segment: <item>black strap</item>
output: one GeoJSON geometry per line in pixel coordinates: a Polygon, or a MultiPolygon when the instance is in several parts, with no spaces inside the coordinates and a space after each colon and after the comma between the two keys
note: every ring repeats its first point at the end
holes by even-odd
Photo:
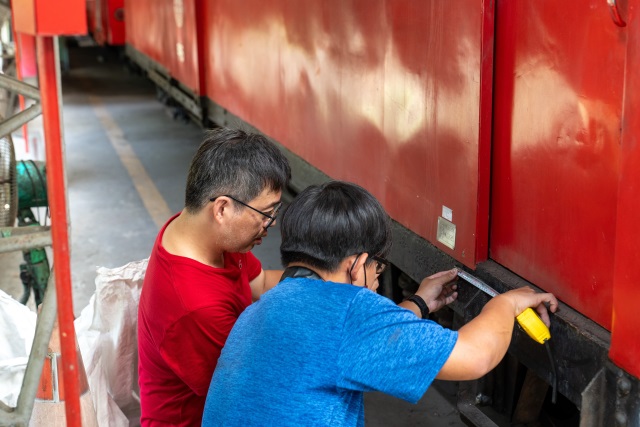
{"type": "Polygon", "coordinates": [[[415,294],[405,299],[405,301],[410,301],[417,305],[420,310],[422,319],[424,319],[428,318],[429,312],[430,312],[428,306],[422,297],[419,296],[415,294]]]}
{"type": "Polygon", "coordinates": [[[317,273],[312,270],[305,267],[298,266],[290,267],[285,269],[281,277],[280,282],[287,278],[306,278],[318,280],[324,280],[317,273]]]}

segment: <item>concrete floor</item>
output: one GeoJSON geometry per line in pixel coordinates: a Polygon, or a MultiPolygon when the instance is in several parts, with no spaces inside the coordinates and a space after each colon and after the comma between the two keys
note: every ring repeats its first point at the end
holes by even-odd
{"type": "MultiPolygon", "coordinates": [[[[202,138],[203,130],[194,124],[175,121],[170,118],[164,106],[156,100],[154,88],[149,81],[127,72],[121,63],[107,55],[100,55],[98,49],[71,50],[70,70],[62,76],[64,126],[71,235],[71,260],[74,314],[78,315],[87,304],[95,288],[94,282],[97,266],[114,267],[148,256],[160,225],[168,216],[182,208],[184,186],[188,165],[202,138]]],[[[418,405],[414,405],[377,393],[369,393],[366,397],[366,426],[463,426],[454,405],[450,404],[451,393],[440,392],[433,386],[418,405]]],[[[0,254],[0,288],[17,298],[23,292],[18,276],[21,253],[0,254]]],[[[41,123],[35,120],[29,127],[30,149],[26,154],[24,140],[16,133],[17,158],[44,158],[41,123]]],[[[277,227],[260,247],[253,249],[265,268],[281,268],[279,258],[279,231],[277,227]]]]}

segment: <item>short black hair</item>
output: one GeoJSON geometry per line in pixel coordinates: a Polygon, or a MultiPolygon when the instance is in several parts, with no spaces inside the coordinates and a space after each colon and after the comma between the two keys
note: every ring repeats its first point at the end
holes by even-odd
{"type": "Polygon", "coordinates": [[[261,134],[249,133],[237,129],[217,128],[207,132],[204,140],[192,160],[187,179],[185,195],[185,209],[191,213],[197,213],[214,197],[229,195],[244,202],[248,202],[256,197],[266,188],[277,192],[287,186],[291,176],[291,170],[287,159],[277,146],[261,134]]]}
{"type": "Polygon", "coordinates": [[[355,184],[341,181],[332,181],[319,185],[309,186],[298,195],[284,213],[281,220],[281,260],[285,267],[294,262],[299,262],[330,272],[336,271],[341,261],[349,256],[366,252],[370,255],[386,256],[391,246],[391,230],[389,217],[375,197],[363,188],[355,184]]]}

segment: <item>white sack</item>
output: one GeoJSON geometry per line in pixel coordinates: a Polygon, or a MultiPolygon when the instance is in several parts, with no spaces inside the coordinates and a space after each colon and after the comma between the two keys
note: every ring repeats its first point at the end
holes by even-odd
{"type": "MultiPolygon", "coordinates": [[[[86,372],[99,425],[107,427],[127,427],[140,425],[140,408],[137,375],[138,356],[137,347],[137,309],[148,259],[111,269],[98,267],[95,293],[74,323],[77,338],[86,372]]],[[[12,407],[16,405],[35,331],[36,314],[4,292],[0,290],[0,401],[12,407]]]]}
{"type": "Polygon", "coordinates": [[[0,401],[11,407],[15,407],[21,386],[35,332],[36,314],[0,289],[0,401]]]}
{"type": "Polygon", "coordinates": [[[138,360],[137,345],[137,309],[148,259],[144,259],[114,269],[102,268],[97,269],[96,290],[89,303],[75,322],[77,336],[84,362],[98,420],[99,426],[139,426],[140,409],[137,373],[138,360]]]}

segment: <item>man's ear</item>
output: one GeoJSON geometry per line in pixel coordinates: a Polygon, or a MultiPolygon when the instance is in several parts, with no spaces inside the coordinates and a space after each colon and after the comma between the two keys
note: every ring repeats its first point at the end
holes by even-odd
{"type": "Polygon", "coordinates": [[[228,198],[224,197],[217,197],[213,202],[209,204],[209,208],[210,218],[214,221],[219,223],[222,222],[229,216],[231,204],[228,198]]]}
{"type": "Polygon", "coordinates": [[[368,253],[365,252],[357,255],[353,255],[347,258],[345,262],[347,269],[347,274],[350,279],[351,283],[356,284],[359,280],[363,283],[360,285],[364,286],[364,270],[363,268],[368,258],[368,253]]]}

